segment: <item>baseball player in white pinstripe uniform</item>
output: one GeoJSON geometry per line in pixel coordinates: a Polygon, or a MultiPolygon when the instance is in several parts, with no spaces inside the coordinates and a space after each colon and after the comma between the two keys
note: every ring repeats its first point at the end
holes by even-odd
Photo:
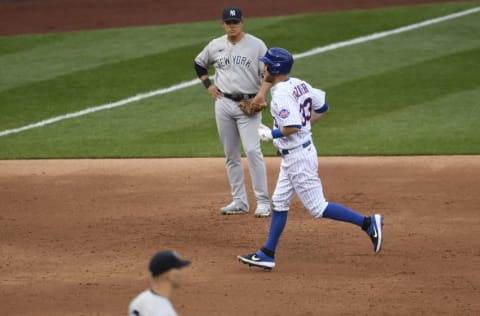
{"type": "Polygon", "coordinates": [[[311,137],[311,124],[316,122],[328,111],[328,105],[325,101],[325,92],[312,87],[309,83],[300,79],[289,77],[293,62],[293,57],[288,51],[282,48],[271,48],[261,59],[265,64],[264,69],[265,81],[272,83],[271,91],[272,100],[270,105],[274,123],[273,130],[264,125],[259,128],[258,133],[263,141],[272,141],[282,157],[280,171],[272,199],[272,216],[268,238],[264,247],[252,254],[237,256],[240,262],[270,270],[275,267],[275,253],[280,236],[286,224],[289,207],[296,193],[305,207],[314,218],[327,218],[351,223],[360,227],[368,234],[373,244],[374,252],[380,252],[383,239],[383,219],[381,215],[364,216],[339,204],[327,202],[324,196],[321,180],[318,175],[318,161],[317,152],[311,137]]]}
{"type": "Polygon", "coordinates": [[[253,98],[259,89],[261,83],[263,64],[259,59],[268,50],[263,41],[243,31],[243,21],[241,9],[234,7],[224,8],[222,24],[226,34],[211,41],[197,56],[194,64],[197,75],[206,87],[209,94],[215,98],[215,113],[218,132],[226,158],[226,167],[231,189],[233,201],[219,210],[225,215],[244,214],[249,211],[249,206],[244,179],[244,175],[240,149],[242,144],[247,159],[257,204],[255,212],[255,217],[269,217],[271,210],[267,182],[266,170],[260,144],[260,140],[257,130],[261,123],[261,112],[251,116],[246,115],[239,107],[239,101],[253,98]],[[214,84],[209,80],[208,69],[212,64],[215,69],[214,84]]]}

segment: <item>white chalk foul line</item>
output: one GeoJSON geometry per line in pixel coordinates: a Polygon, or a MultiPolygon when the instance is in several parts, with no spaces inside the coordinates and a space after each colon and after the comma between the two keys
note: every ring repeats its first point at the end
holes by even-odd
{"type": "MultiPolygon", "coordinates": [[[[121,106],[155,96],[165,94],[186,88],[200,83],[197,77],[195,79],[165,88],[137,95],[123,100],[94,107],[89,108],[76,112],[58,116],[32,124],[17,128],[8,130],[0,131],[0,137],[40,127],[60,121],[85,115],[96,112],[121,106]]],[[[363,36],[346,41],[335,43],[325,46],[312,49],[303,53],[293,55],[294,59],[299,59],[315,55],[340,48],[354,45],[409,31],[464,16],[480,12],[480,6],[470,9],[441,17],[432,19],[387,31],[375,33],[369,35],[363,36]]]]}
{"type": "Polygon", "coordinates": [[[119,101],[85,109],[77,112],[62,115],[58,116],[45,120],[36,123],[13,129],[2,131],[0,133],[0,137],[15,133],[18,133],[27,130],[40,127],[60,121],[81,116],[100,111],[113,108],[118,107],[131,103],[144,99],[182,89],[187,87],[192,86],[198,83],[198,78],[190,81],[181,83],[170,87],[149,92],[141,94],[119,101]]]}
{"type": "Polygon", "coordinates": [[[299,54],[295,54],[292,56],[296,59],[307,57],[329,51],[348,46],[359,44],[389,36],[428,26],[464,16],[480,12],[480,7],[476,7],[471,9],[452,14],[437,18],[432,19],[387,31],[375,33],[350,40],[336,43],[321,47],[310,50],[299,54]]]}

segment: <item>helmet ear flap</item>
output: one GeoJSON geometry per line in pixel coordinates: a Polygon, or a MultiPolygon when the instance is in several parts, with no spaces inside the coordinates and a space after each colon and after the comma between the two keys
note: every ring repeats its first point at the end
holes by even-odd
{"type": "Polygon", "coordinates": [[[266,54],[264,57],[260,57],[260,60],[267,66],[267,70],[270,74],[275,75],[279,74],[278,73],[278,67],[281,65],[278,63],[273,61],[272,58],[275,58],[275,56],[269,55],[269,51],[268,50],[266,54]]]}

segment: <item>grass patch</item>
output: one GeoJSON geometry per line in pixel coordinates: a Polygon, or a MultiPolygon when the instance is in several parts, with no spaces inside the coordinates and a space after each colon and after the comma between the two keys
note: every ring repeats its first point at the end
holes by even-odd
{"type": "MultiPolygon", "coordinates": [[[[406,33],[302,59],[295,62],[293,76],[298,76],[327,91],[327,98],[332,110],[314,129],[315,141],[322,155],[479,154],[478,141],[480,132],[477,126],[480,73],[477,61],[480,47],[478,13],[406,33]]],[[[119,100],[194,79],[193,59],[208,41],[222,33],[219,22],[215,22],[10,37],[0,37],[0,131],[19,127],[52,117],[119,100]]],[[[0,159],[22,158],[137,157],[223,156],[215,125],[213,103],[201,84],[172,93],[149,98],[121,107],[59,122],[40,128],[0,137],[0,159]]],[[[316,47],[410,24],[477,6],[479,2],[465,2],[383,9],[325,13],[247,20],[246,30],[264,39],[268,46],[284,46],[296,54],[316,47]]],[[[276,152],[271,144],[262,144],[265,155],[272,155],[276,152]]],[[[270,114],[265,111],[264,123],[271,124],[270,114]]]]}

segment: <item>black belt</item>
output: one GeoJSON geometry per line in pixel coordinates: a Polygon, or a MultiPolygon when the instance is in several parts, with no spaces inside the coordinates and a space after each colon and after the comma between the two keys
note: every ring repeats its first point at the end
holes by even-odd
{"type": "Polygon", "coordinates": [[[311,143],[311,141],[309,140],[300,146],[290,149],[286,149],[278,150],[278,155],[283,156],[284,156],[300,148],[304,148],[308,147],[311,143]]]}
{"type": "Polygon", "coordinates": [[[255,94],[230,94],[224,93],[223,96],[236,102],[238,102],[242,100],[246,100],[254,98],[257,95],[255,94]]]}

